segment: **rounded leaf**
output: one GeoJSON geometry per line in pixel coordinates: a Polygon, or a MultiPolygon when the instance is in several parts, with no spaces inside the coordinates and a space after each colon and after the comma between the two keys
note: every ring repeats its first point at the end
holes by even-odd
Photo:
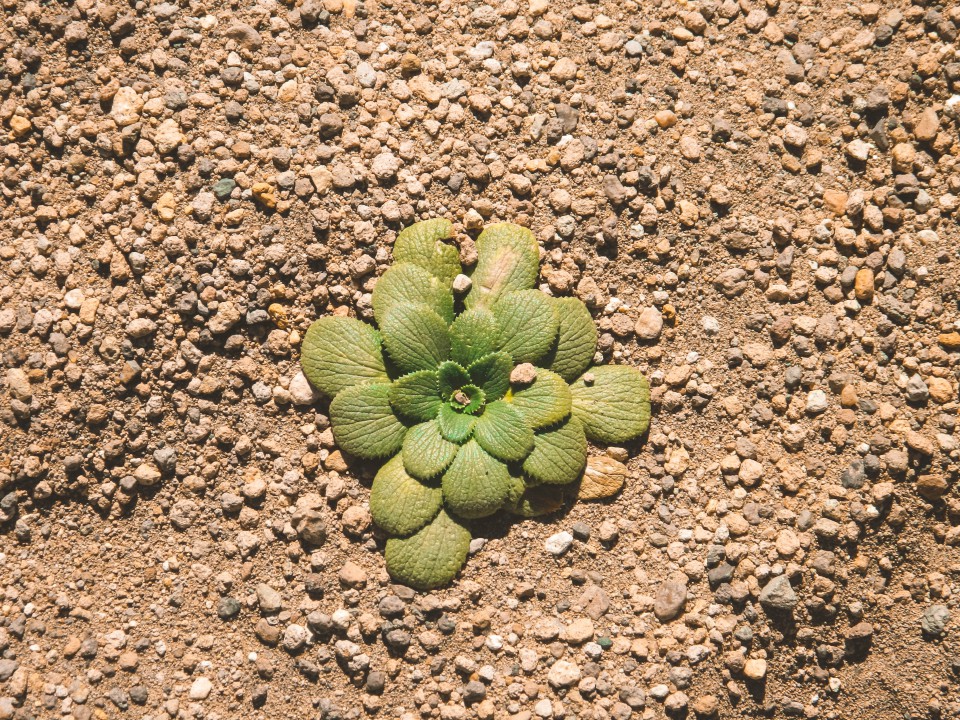
{"type": "Polygon", "coordinates": [[[390,384],[376,383],[349,387],[340,392],[330,404],[330,420],[334,438],[341,449],[350,454],[363,459],[377,459],[392,455],[400,449],[407,429],[395,415],[389,402],[390,384]]]}
{"type": "Polygon", "coordinates": [[[583,424],[588,439],[599,442],[610,443],[626,442],[643,434],[649,428],[650,414],[650,392],[648,380],[636,368],[625,366],[599,366],[593,368],[574,382],[570,388],[572,395],[572,412],[583,424]]]}
{"type": "Polygon", "coordinates": [[[422,480],[428,480],[437,477],[450,465],[457,453],[459,446],[445,439],[441,434],[438,421],[433,420],[415,426],[409,429],[404,439],[401,453],[404,467],[409,474],[422,480]]]}
{"type": "Polygon", "coordinates": [[[476,440],[470,440],[458,452],[451,465],[444,474],[441,484],[445,506],[458,516],[470,519],[489,516],[502,507],[510,492],[510,476],[507,466],[483,450],[476,440]]]}
{"type": "Polygon", "coordinates": [[[570,417],[559,426],[537,433],[534,438],[534,447],[523,463],[523,472],[542,483],[549,484],[567,484],[575,481],[583,475],[587,459],[587,440],[581,423],[575,417],[570,417]]]}
{"type": "Polygon", "coordinates": [[[462,444],[470,438],[478,416],[459,412],[446,403],[441,406],[437,419],[443,437],[453,443],[462,444]]]}
{"type": "Polygon", "coordinates": [[[422,267],[409,262],[399,262],[390,267],[378,280],[372,295],[372,304],[376,321],[381,326],[388,313],[397,306],[421,304],[431,308],[448,323],[453,320],[454,302],[451,288],[422,267]]]}
{"type": "Polygon", "coordinates": [[[404,536],[414,533],[436,517],[442,506],[442,493],[439,487],[431,487],[422,483],[407,473],[400,455],[396,455],[382,466],[375,477],[370,494],[370,512],[375,523],[389,535],[404,536]]]}
{"type": "Polygon", "coordinates": [[[547,515],[559,511],[563,506],[566,500],[566,495],[563,489],[551,485],[537,486],[531,486],[527,485],[518,498],[505,506],[510,513],[527,518],[547,515]]]}
{"type": "Polygon", "coordinates": [[[534,447],[534,438],[533,431],[516,409],[502,399],[487,405],[483,412],[478,418],[473,430],[474,439],[488,453],[505,462],[513,462],[521,460],[527,456],[534,447]]]}
{"type": "Polygon", "coordinates": [[[392,361],[403,371],[433,370],[449,356],[450,344],[446,321],[426,305],[398,305],[388,312],[381,325],[385,345],[392,361]]]}
{"type": "Polygon", "coordinates": [[[537,429],[555,424],[570,414],[572,405],[571,387],[556,373],[537,367],[535,380],[528,386],[513,392],[511,402],[532,429],[537,429]]]}
{"type": "Polygon", "coordinates": [[[539,247],[532,233],[529,229],[510,223],[499,223],[487,227],[477,239],[478,262],[472,276],[472,288],[465,300],[466,307],[493,306],[506,292],[533,288],[539,273],[539,247]]]}
{"type": "Polygon", "coordinates": [[[498,349],[499,327],[493,314],[485,308],[474,308],[461,313],[452,324],[450,328],[451,346],[451,358],[462,365],[466,366],[498,349]]]}
{"type": "Polygon", "coordinates": [[[394,245],[393,254],[395,262],[410,262],[427,270],[441,281],[448,284],[461,272],[458,248],[441,241],[452,236],[452,224],[448,219],[436,218],[415,223],[400,232],[394,245]]]}
{"type": "Polygon", "coordinates": [[[558,308],[559,330],[555,344],[543,364],[564,378],[567,382],[571,382],[586,370],[590,366],[596,352],[598,336],[597,328],[587,307],[582,301],[576,298],[554,298],[554,305],[558,308]]]}
{"type": "Polygon", "coordinates": [[[471,539],[470,531],[442,509],[435,519],[415,534],[407,538],[391,538],[386,542],[385,557],[387,570],[395,580],[420,590],[428,590],[445,585],[453,580],[466,561],[471,539]]]}
{"type": "Polygon", "coordinates": [[[308,329],[303,340],[301,363],[305,377],[326,396],[334,397],[342,390],[357,384],[388,381],[383,358],[380,335],[373,327],[353,318],[333,316],[317,319],[308,329]]]}
{"type": "Polygon", "coordinates": [[[390,388],[389,400],[396,412],[405,417],[419,421],[426,421],[436,418],[442,401],[438,392],[437,372],[430,370],[424,370],[407,374],[393,382],[390,388]]]}
{"type": "Polygon", "coordinates": [[[557,309],[550,296],[538,290],[523,290],[506,294],[493,306],[492,310],[500,329],[498,345],[500,349],[509,353],[516,364],[528,362],[533,364],[548,353],[558,335],[559,322],[557,309]]]}
{"type": "Polygon", "coordinates": [[[510,375],[513,368],[512,360],[509,354],[504,352],[495,352],[484,356],[469,366],[467,370],[473,383],[482,388],[489,402],[503,397],[509,388],[510,384],[510,375]]]}

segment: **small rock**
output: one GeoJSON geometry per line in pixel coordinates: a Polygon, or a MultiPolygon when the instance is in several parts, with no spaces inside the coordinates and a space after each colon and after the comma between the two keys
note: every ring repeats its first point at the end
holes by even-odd
{"type": "Polygon", "coordinates": [[[662,622],[667,622],[675,618],[683,612],[687,597],[686,578],[673,577],[666,580],[659,586],[654,599],[654,615],[662,622]]]}
{"type": "Polygon", "coordinates": [[[521,363],[514,367],[509,377],[511,385],[519,385],[524,386],[533,383],[537,377],[537,369],[532,363],[521,363]]]}
{"type": "Polygon", "coordinates": [[[189,698],[192,700],[205,700],[210,694],[212,690],[212,684],[209,678],[205,677],[198,677],[192,684],[189,693],[189,698]]]}
{"type": "Polygon", "coordinates": [[[921,627],[924,634],[933,637],[941,637],[945,632],[945,628],[952,615],[946,605],[936,604],[925,609],[921,619],[921,627]]]}
{"type": "Polygon", "coordinates": [[[760,592],[759,601],[762,607],[769,612],[780,613],[791,613],[798,604],[798,598],[788,578],[784,575],[779,575],[768,582],[760,592]]]}
{"type": "Polygon", "coordinates": [[[569,550],[573,542],[573,537],[568,531],[562,531],[549,537],[545,542],[544,546],[546,551],[554,556],[558,556],[562,555],[569,550]]]}
{"type": "Polygon", "coordinates": [[[756,682],[762,681],[766,677],[767,669],[767,664],[766,660],[758,658],[751,658],[746,660],[743,670],[744,676],[749,680],[756,682]]]}
{"type": "Polygon", "coordinates": [[[643,309],[638,317],[634,327],[634,331],[638,337],[643,340],[656,340],[660,336],[663,326],[663,318],[659,310],[654,307],[647,307],[643,309]]]}
{"type": "Polygon", "coordinates": [[[581,675],[581,670],[575,663],[563,660],[558,660],[550,669],[548,673],[548,683],[555,688],[568,688],[580,681],[581,675]]]}

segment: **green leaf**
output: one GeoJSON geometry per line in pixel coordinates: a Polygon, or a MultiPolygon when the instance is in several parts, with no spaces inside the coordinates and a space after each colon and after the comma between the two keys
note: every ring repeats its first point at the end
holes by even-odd
{"type": "Polygon", "coordinates": [[[516,364],[527,362],[534,363],[549,352],[558,334],[559,323],[557,309],[549,296],[538,290],[522,290],[505,294],[493,307],[492,311],[500,328],[498,347],[510,354],[516,364]]]}
{"type": "Polygon", "coordinates": [[[401,370],[408,372],[420,370],[433,370],[449,356],[450,345],[447,323],[435,312],[425,305],[398,305],[389,311],[381,323],[381,327],[385,345],[390,357],[401,370]]]}
{"type": "Polygon", "coordinates": [[[428,590],[445,585],[452,581],[466,562],[471,538],[469,530],[442,509],[435,519],[418,532],[408,538],[391,538],[386,542],[385,559],[387,570],[395,580],[420,590],[428,590]]]}
{"type": "Polygon", "coordinates": [[[390,384],[378,384],[356,385],[345,389],[338,394],[330,404],[330,418],[334,439],[343,451],[362,459],[377,459],[391,455],[399,450],[407,429],[394,414],[389,401],[390,384]]]}
{"type": "Polygon", "coordinates": [[[400,262],[391,266],[378,280],[372,295],[372,304],[377,323],[382,326],[383,320],[392,309],[401,305],[421,304],[431,308],[448,323],[452,322],[454,313],[454,302],[451,288],[422,267],[409,262],[400,262]]]}
{"type": "Polygon", "coordinates": [[[566,501],[566,494],[564,488],[549,485],[541,486],[532,486],[525,482],[525,487],[521,495],[515,500],[504,507],[514,515],[530,518],[551,514],[560,510],[566,501]]]}
{"type": "Polygon", "coordinates": [[[523,389],[513,392],[511,402],[524,418],[528,425],[535,430],[559,422],[571,412],[572,402],[571,389],[563,379],[552,371],[536,368],[537,376],[533,383],[523,389]]]}
{"type": "Polygon", "coordinates": [[[636,368],[625,366],[600,366],[591,369],[571,385],[573,414],[583,423],[586,434],[589,439],[597,442],[616,443],[628,441],[641,435],[648,429],[650,418],[650,392],[648,380],[636,368]],[[593,383],[585,383],[585,378],[592,375],[593,383]]]}
{"type": "Polygon", "coordinates": [[[556,342],[543,364],[563,377],[567,382],[571,382],[581,374],[590,366],[596,352],[598,332],[592,317],[585,304],[577,298],[554,298],[554,305],[558,308],[559,330],[556,342]]]}
{"type": "Polygon", "coordinates": [[[395,262],[409,262],[424,268],[443,282],[449,285],[461,271],[458,250],[452,245],[441,241],[452,236],[452,225],[449,220],[437,218],[416,223],[400,231],[394,246],[393,254],[395,262]]]}
{"type": "Polygon", "coordinates": [[[414,533],[436,517],[442,506],[442,492],[439,487],[430,487],[410,476],[405,470],[402,457],[398,454],[381,467],[374,479],[369,502],[371,515],[375,523],[383,530],[391,535],[405,536],[414,533]]]}
{"type": "Polygon", "coordinates": [[[334,397],[342,390],[357,384],[388,381],[383,358],[380,335],[373,327],[353,318],[333,316],[317,319],[308,329],[303,340],[301,362],[304,374],[311,383],[327,396],[334,397]]]}
{"type": "Polygon", "coordinates": [[[539,248],[531,230],[509,223],[499,223],[487,227],[477,239],[478,263],[472,275],[472,288],[465,300],[466,307],[491,306],[507,292],[532,288],[539,273],[539,248]]]}
{"type": "Polygon", "coordinates": [[[402,454],[403,464],[407,472],[414,477],[424,480],[435,478],[449,466],[457,453],[459,446],[444,439],[440,431],[438,420],[433,420],[415,426],[408,431],[403,441],[402,454]]]}
{"type": "Polygon", "coordinates": [[[575,417],[571,417],[555,428],[537,433],[534,438],[534,448],[523,463],[523,471],[540,482],[548,484],[565,484],[573,482],[582,476],[587,460],[587,440],[582,424],[575,417]]]}
{"type": "Polygon", "coordinates": [[[457,411],[447,404],[442,404],[437,419],[443,437],[453,443],[461,444],[467,441],[470,437],[477,419],[476,415],[465,414],[457,411]]]}
{"type": "Polygon", "coordinates": [[[390,388],[389,400],[394,409],[400,414],[411,419],[421,421],[431,420],[436,417],[442,402],[438,392],[438,382],[436,370],[424,370],[407,374],[393,382],[390,388]]]}
{"type": "Polygon", "coordinates": [[[457,363],[448,361],[443,363],[437,368],[438,378],[438,387],[441,397],[445,400],[449,400],[454,392],[465,385],[471,383],[471,378],[465,369],[457,363]]]}
{"type": "Polygon", "coordinates": [[[496,350],[499,337],[499,328],[495,318],[491,312],[483,308],[475,308],[461,313],[450,327],[451,347],[451,356],[453,360],[465,366],[496,350]]]}
{"type": "Polygon", "coordinates": [[[489,402],[502,398],[510,387],[510,375],[513,368],[513,364],[510,355],[504,352],[496,352],[486,355],[469,366],[467,370],[473,382],[482,388],[489,402]]]}
{"type": "Polygon", "coordinates": [[[507,499],[510,488],[510,475],[506,466],[483,450],[476,440],[471,440],[461,448],[453,462],[444,474],[441,482],[445,506],[457,515],[469,519],[485,517],[497,511],[507,499]]]}
{"type": "Polygon", "coordinates": [[[504,462],[522,461],[534,447],[534,438],[533,431],[516,409],[502,399],[487,405],[474,427],[474,438],[485,451],[504,462]]]}

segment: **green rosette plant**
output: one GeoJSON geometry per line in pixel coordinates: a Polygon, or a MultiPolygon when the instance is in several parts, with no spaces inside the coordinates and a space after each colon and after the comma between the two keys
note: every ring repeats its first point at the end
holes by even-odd
{"type": "Polygon", "coordinates": [[[369,506],[373,519],[388,537],[385,553],[387,570],[396,580],[423,590],[448,584],[466,562],[471,536],[468,523],[504,510],[526,517],[560,508],[564,489],[580,481],[587,463],[588,441],[622,444],[645,433],[650,419],[649,383],[636,368],[622,366],[592,366],[598,334],[590,312],[579,299],[553,297],[535,288],[539,271],[539,248],[530,230],[507,222],[488,226],[477,239],[478,260],[467,284],[463,281],[458,249],[443,241],[453,234],[449,220],[422,221],[400,232],[394,247],[394,264],[379,278],[371,298],[376,327],[349,317],[328,315],[311,324],[302,343],[302,367],[310,382],[331,399],[329,412],[334,439],[342,451],[365,460],[386,460],[373,480],[369,506]],[[455,298],[454,284],[463,291],[455,298]]]}

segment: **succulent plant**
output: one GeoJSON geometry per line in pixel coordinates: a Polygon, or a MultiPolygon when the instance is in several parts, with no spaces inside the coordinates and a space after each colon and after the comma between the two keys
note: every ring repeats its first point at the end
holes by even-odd
{"type": "Polygon", "coordinates": [[[315,321],[305,335],[302,351],[303,372],[314,386],[331,398],[329,414],[334,438],[342,451],[362,459],[386,460],[373,480],[369,506],[375,523],[389,536],[385,552],[387,569],[395,579],[423,590],[450,583],[466,560],[471,537],[467,523],[504,510],[527,516],[558,509],[564,488],[580,481],[587,464],[588,442],[623,443],[644,434],[649,424],[649,384],[637,369],[624,366],[590,367],[596,351],[597,331],[589,310],[579,299],[554,297],[534,288],[539,272],[539,248],[530,230],[506,222],[489,226],[477,238],[478,260],[469,281],[462,277],[458,249],[442,240],[451,237],[451,224],[441,218],[418,223],[400,232],[393,250],[395,263],[379,278],[371,298],[377,328],[349,316],[333,315],[315,321]]]}

